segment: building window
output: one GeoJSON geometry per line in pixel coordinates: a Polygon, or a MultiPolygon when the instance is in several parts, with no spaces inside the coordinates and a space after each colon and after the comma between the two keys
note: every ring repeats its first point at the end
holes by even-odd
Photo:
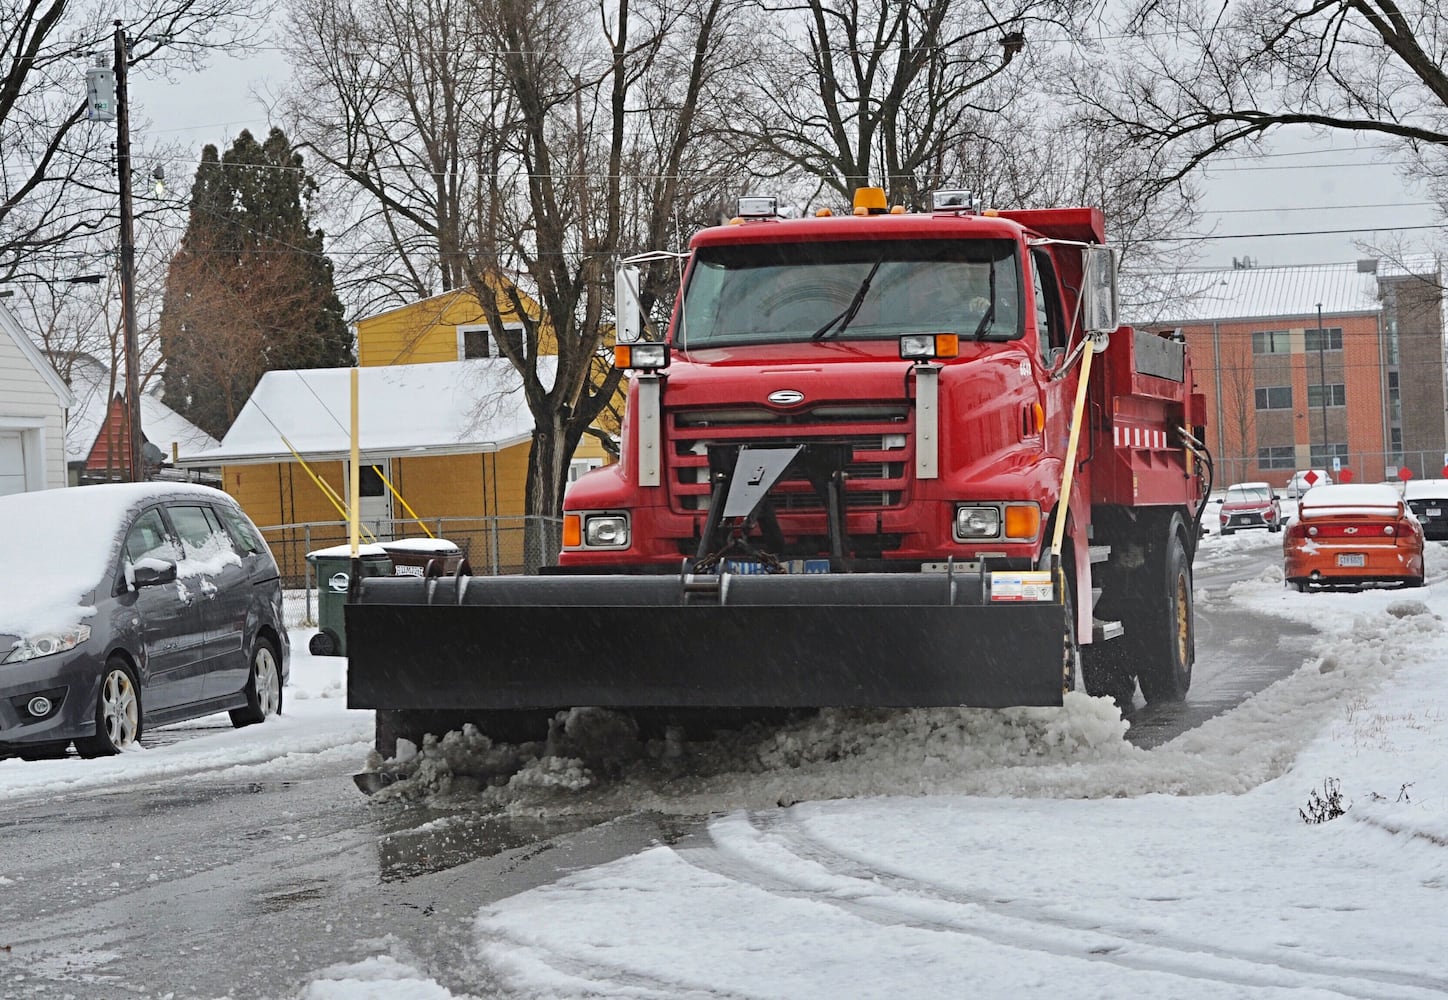
{"type": "Polygon", "coordinates": [[[1286,409],[1292,409],[1292,391],[1290,386],[1259,387],[1255,391],[1255,406],[1257,410],[1286,409]]]}
{"type": "Polygon", "coordinates": [[[1252,336],[1252,353],[1257,354],[1285,354],[1290,352],[1290,344],[1289,331],[1283,330],[1273,331],[1253,331],[1252,336]]]}
{"type": "Polygon", "coordinates": [[[458,360],[465,360],[490,357],[492,353],[492,340],[489,327],[485,325],[457,326],[458,352],[458,360]]]}
{"type": "Polygon", "coordinates": [[[1343,345],[1341,328],[1326,328],[1322,329],[1306,329],[1304,347],[1306,352],[1310,353],[1320,351],[1341,351],[1343,345]]]}
{"type": "Polygon", "coordinates": [[[1262,469],[1295,469],[1295,448],[1291,446],[1274,447],[1259,448],[1257,452],[1257,466],[1262,469]]]}
{"type": "MultiPolygon", "coordinates": [[[[485,324],[457,325],[458,360],[465,360],[504,356],[497,346],[498,340],[491,327],[485,324]]],[[[504,324],[504,333],[513,336],[515,340],[520,340],[523,329],[522,324],[504,324]]]]}
{"type": "Polygon", "coordinates": [[[1318,385],[1308,384],[1308,408],[1331,407],[1341,407],[1346,406],[1345,384],[1336,384],[1318,385]]]}
{"type": "Polygon", "coordinates": [[[568,482],[571,483],[576,481],[587,472],[600,467],[604,464],[602,458],[586,458],[582,459],[572,459],[568,471],[568,482]]]}
{"type": "Polygon", "coordinates": [[[1347,443],[1330,443],[1325,446],[1318,444],[1313,444],[1310,449],[1310,465],[1314,468],[1331,468],[1334,459],[1338,459],[1341,465],[1347,465],[1349,453],[1347,443]]]}

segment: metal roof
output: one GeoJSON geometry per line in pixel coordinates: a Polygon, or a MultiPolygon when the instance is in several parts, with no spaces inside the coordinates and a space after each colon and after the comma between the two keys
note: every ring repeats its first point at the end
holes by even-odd
{"type": "Polygon", "coordinates": [[[1124,312],[1129,320],[1139,324],[1188,324],[1214,321],[1311,317],[1321,308],[1323,315],[1340,316],[1377,313],[1381,308],[1379,279],[1418,275],[1441,285],[1439,261],[1430,255],[1417,255],[1400,262],[1377,260],[1373,270],[1362,264],[1340,264],[1269,267],[1254,266],[1237,268],[1122,277],[1124,312]]]}

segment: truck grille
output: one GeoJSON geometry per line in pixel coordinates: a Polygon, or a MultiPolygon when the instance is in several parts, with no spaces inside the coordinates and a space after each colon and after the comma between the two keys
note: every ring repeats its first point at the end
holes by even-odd
{"type": "MultiPolygon", "coordinates": [[[[781,414],[763,407],[717,408],[675,412],[671,424],[668,475],[671,503],[674,509],[687,512],[707,510],[710,495],[708,450],[711,445],[781,446],[800,443],[849,444],[854,459],[846,468],[846,507],[851,510],[871,510],[901,507],[904,501],[907,470],[913,460],[913,435],[908,406],[882,405],[821,406],[799,413],[781,414]]],[[[769,496],[778,512],[823,512],[824,503],[804,477],[791,475],[777,483],[769,496]]]]}

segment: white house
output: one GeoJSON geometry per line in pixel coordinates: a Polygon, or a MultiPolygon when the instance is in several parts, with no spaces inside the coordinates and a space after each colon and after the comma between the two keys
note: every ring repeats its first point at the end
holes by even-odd
{"type": "Polygon", "coordinates": [[[67,386],[5,305],[0,302],[0,495],[66,486],[65,419],[74,398],[67,386]]]}

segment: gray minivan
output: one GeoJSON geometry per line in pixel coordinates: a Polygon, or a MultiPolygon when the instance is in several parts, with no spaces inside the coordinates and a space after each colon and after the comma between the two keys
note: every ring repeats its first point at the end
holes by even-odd
{"type": "Polygon", "coordinates": [[[147,727],[228,711],[235,727],[260,722],[280,712],[290,659],[278,567],[260,532],[228,494],[203,486],[160,482],[83,486],[0,497],[0,557],[7,569],[0,577],[0,751],[32,758],[63,755],[71,741],[82,756],[112,755],[136,744],[147,727]]]}

